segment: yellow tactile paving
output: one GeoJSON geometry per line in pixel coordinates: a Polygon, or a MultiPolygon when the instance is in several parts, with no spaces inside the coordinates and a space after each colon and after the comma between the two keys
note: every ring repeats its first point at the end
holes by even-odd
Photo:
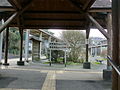
{"type": "Polygon", "coordinates": [[[56,79],[55,81],[56,74],[55,76],[56,72],[54,71],[49,71],[46,78],[42,88],[41,90],[56,90],[56,79]]]}

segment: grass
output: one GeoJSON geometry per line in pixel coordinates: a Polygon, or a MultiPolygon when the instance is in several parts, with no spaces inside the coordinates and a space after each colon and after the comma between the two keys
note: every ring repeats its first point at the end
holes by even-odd
{"type": "Polygon", "coordinates": [[[51,62],[45,62],[42,64],[49,64],[51,62]]]}
{"type": "Polygon", "coordinates": [[[99,62],[94,62],[94,64],[102,64],[99,62]]]}
{"type": "Polygon", "coordinates": [[[106,58],[100,58],[97,60],[103,60],[104,61],[108,59],[106,58]]]}
{"type": "MultiPolygon", "coordinates": [[[[65,64],[70,65],[80,65],[80,63],[75,63],[71,61],[70,61],[65,64]]],[[[49,64],[51,62],[47,61],[49,62],[45,62],[42,64],[49,64]]],[[[59,64],[60,64],[60,63],[59,62],[59,64]]],[[[63,64],[64,64],[64,63],[63,62],[63,64]]]]}
{"type": "Polygon", "coordinates": [[[80,65],[80,63],[75,63],[71,61],[70,63],[70,61],[66,63],[68,64],[66,65],[80,65]]]}

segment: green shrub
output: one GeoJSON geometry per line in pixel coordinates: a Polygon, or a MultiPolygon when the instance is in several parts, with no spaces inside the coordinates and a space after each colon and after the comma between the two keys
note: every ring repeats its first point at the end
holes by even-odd
{"type": "Polygon", "coordinates": [[[59,63],[63,63],[64,58],[63,57],[59,57],[58,59],[57,57],[57,62],[59,63]]]}
{"type": "Polygon", "coordinates": [[[68,61],[70,62],[67,62],[67,65],[79,65],[81,63],[76,63],[72,61],[68,61]]]}
{"type": "Polygon", "coordinates": [[[36,61],[40,61],[40,59],[41,58],[37,57],[33,59],[36,61]]]}

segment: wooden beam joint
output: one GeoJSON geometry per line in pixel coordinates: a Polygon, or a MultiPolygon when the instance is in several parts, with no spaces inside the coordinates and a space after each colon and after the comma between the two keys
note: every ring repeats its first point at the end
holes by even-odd
{"type": "Polygon", "coordinates": [[[91,15],[87,14],[88,19],[92,22],[101,33],[108,39],[109,39],[109,35],[108,34],[100,24],[94,19],[91,15]]]}

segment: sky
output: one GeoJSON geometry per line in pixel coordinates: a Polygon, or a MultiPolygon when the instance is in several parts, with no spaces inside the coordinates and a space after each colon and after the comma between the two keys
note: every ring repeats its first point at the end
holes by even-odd
{"type": "MultiPolygon", "coordinates": [[[[91,29],[90,32],[90,37],[98,37],[105,38],[103,34],[102,36],[102,33],[97,29],[91,29]]],[[[60,29],[48,29],[55,34],[54,35],[54,36],[59,37],[60,37],[60,33],[63,31],[60,29]]],[[[84,30],[83,30],[84,32],[86,31],[84,30]]]]}

